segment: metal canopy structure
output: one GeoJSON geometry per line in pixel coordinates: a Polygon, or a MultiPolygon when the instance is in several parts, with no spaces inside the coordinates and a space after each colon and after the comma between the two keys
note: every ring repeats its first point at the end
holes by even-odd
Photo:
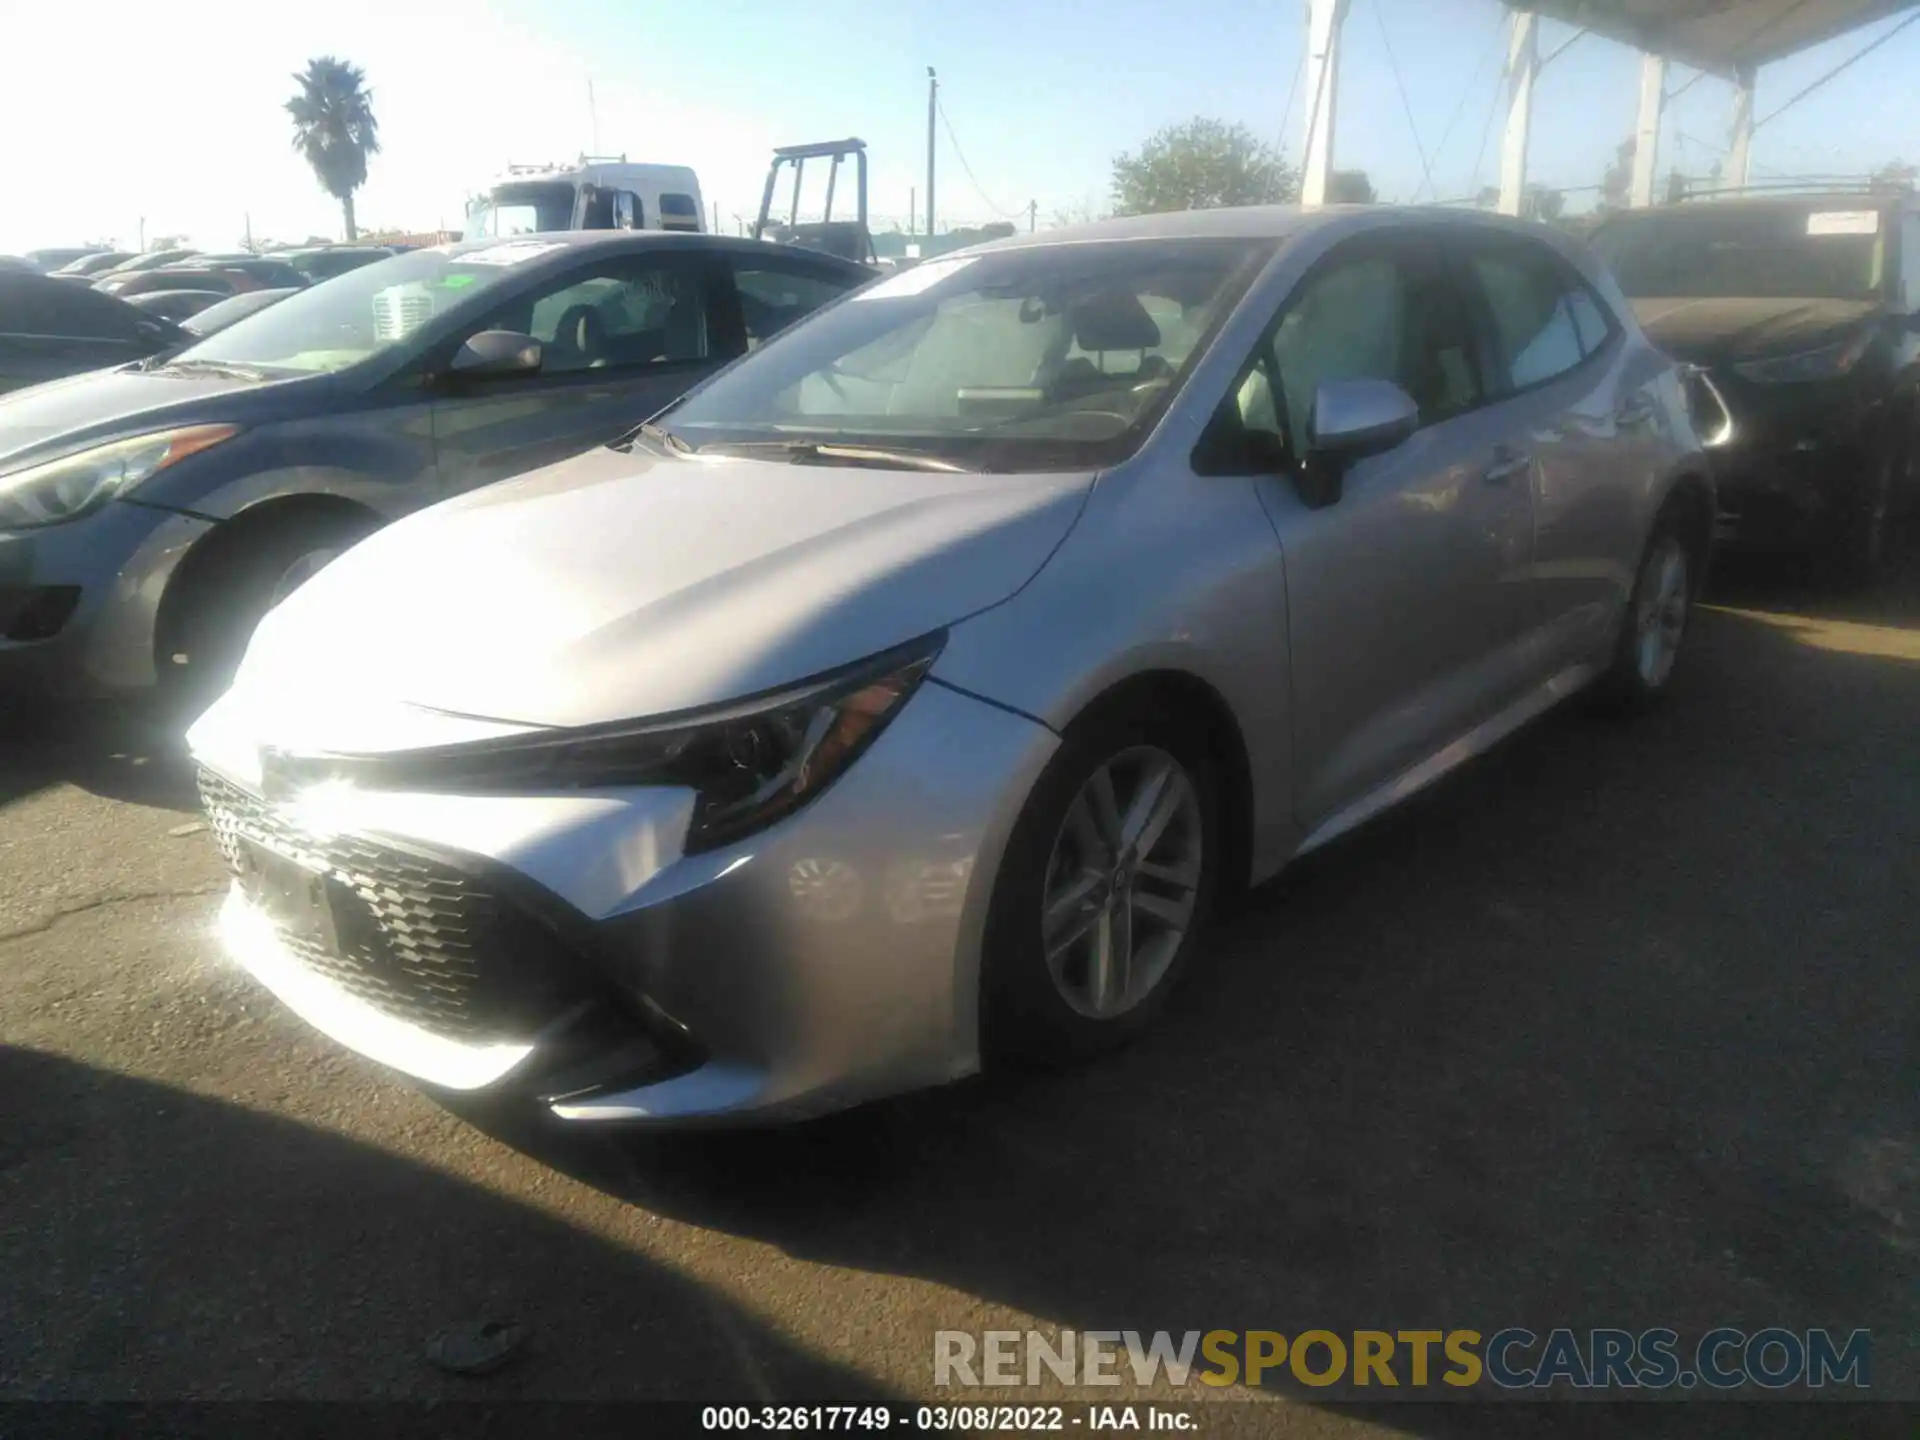
{"type": "MultiPolygon", "coordinates": [[[[1658,138],[1667,98],[1667,66],[1673,61],[1731,81],[1734,88],[1725,183],[1736,188],[1747,184],[1755,126],[1754,99],[1758,68],[1874,22],[1920,8],[1920,0],[1504,0],[1512,12],[1506,72],[1507,120],[1501,159],[1500,210],[1520,214],[1526,193],[1531,114],[1543,62],[1538,49],[1539,22],[1545,17],[1635,47],[1643,52],[1630,200],[1636,206],[1652,205],[1656,186],[1658,138]]],[[[1333,165],[1339,37],[1351,0],[1307,0],[1309,40],[1304,74],[1307,114],[1303,204],[1322,204],[1333,165]]]]}
{"type": "Polygon", "coordinates": [[[1644,52],[1729,79],[1913,7],[1915,0],[1513,0],[1512,8],[1532,12],[1626,43],[1644,52]]]}

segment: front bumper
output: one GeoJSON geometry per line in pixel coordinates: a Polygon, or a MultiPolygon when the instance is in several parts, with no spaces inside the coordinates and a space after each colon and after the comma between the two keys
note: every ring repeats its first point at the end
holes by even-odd
{"type": "Polygon", "coordinates": [[[183,555],[214,526],[208,520],[118,500],[75,522],[28,531],[0,532],[0,696],[12,699],[88,700],[136,696],[149,690],[156,680],[154,636],[160,600],[183,555]]]}
{"type": "Polygon", "coordinates": [[[928,681],[846,775],[808,806],[766,831],[718,851],[682,853],[692,793],[655,787],[513,798],[337,791],[278,806],[259,800],[245,698],[231,693],[196,727],[191,740],[206,773],[210,816],[231,862],[242,837],[322,871],[358,927],[329,955],[268,919],[236,884],[219,923],[228,952],[302,1016],[346,1046],[434,1085],[532,1096],[568,1122],[717,1123],[789,1119],[956,1078],[977,1068],[979,952],[992,876],[1021,804],[1058,741],[1046,728],[928,681]]]}
{"type": "Polygon", "coordinates": [[[1868,388],[1854,378],[1798,385],[1760,385],[1717,369],[1709,375],[1734,420],[1730,444],[1713,452],[1718,503],[1716,538],[1729,551],[1788,552],[1818,549],[1839,537],[1867,489],[1885,421],[1868,388]]]}

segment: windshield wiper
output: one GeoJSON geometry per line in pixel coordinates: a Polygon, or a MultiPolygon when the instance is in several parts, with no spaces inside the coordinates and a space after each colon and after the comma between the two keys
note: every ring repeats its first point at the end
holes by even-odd
{"type": "Polygon", "coordinates": [[[639,428],[639,434],[668,448],[678,454],[693,454],[695,449],[679,436],[652,422],[645,422],[639,428]]]}
{"type": "Polygon", "coordinates": [[[971,467],[929,454],[862,445],[791,439],[757,441],[717,441],[698,447],[700,451],[724,454],[770,452],[787,455],[794,464],[838,465],[904,469],[946,473],[976,473],[971,467]]]}
{"type": "Polygon", "coordinates": [[[232,363],[198,359],[171,359],[155,367],[155,373],[174,372],[188,374],[201,374],[252,381],[262,381],[271,377],[261,368],[232,363]]]}

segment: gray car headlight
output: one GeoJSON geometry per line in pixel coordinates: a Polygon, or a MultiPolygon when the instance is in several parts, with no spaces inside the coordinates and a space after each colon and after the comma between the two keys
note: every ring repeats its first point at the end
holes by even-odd
{"type": "Polygon", "coordinates": [[[1864,330],[1842,341],[1814,350],[1786,356],[1736,364],[1734,368],[1744,379],[1763,384],[1801,383],[1838,378],[1848,373],[1864,355],[1872,339],[1872,331],[1864,330]]]}
{"type": "Polygon", "coordinates": [[[20,530],[57,524],[79,518],[165,469],[238,433],[238,427],[230,425],[202,425],[151,433],[109,443],[0,476],[0,530],[20,530]]]}
{"type": "Polygon", "coordinates": [[[806,804],[831,785],[876,738],[915,692],[945,642],[945,632],[938,632],[891,651],[780,692],[693,714],[375,756],[262,754],[263,783],[270,799],[292,797],[319,783],[342,781],[366,788],[473,794],[549,793],[564,790],[641,786],[691,787],[698,795],[685,847],[690,852],[711,848],[765,827],[806,804]]]}

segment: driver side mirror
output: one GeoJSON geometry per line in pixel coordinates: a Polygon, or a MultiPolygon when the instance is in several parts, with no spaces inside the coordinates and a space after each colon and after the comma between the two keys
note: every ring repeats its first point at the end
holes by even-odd
{"type": "Polygon", "coordinates": [[[1317,389],[1310,419],[1303,492],[1309,503],[1320,507],[1340,500],[1344,472],[1362,459],[1391,451],[1413,436],[1419,425],[1418,404],[1398,385],[1384,380],[1357,378],[1323,382],[1317,389]]]}
{"type": "Polygon", "coordinates": [[[540,341],[524,333],[505,330],[488,330],[473,335],[458,348],[449,365],[449,374],[468,379],[490,379],[532,374],[540,370],[543,359],[543,348],[540,341]]]}

